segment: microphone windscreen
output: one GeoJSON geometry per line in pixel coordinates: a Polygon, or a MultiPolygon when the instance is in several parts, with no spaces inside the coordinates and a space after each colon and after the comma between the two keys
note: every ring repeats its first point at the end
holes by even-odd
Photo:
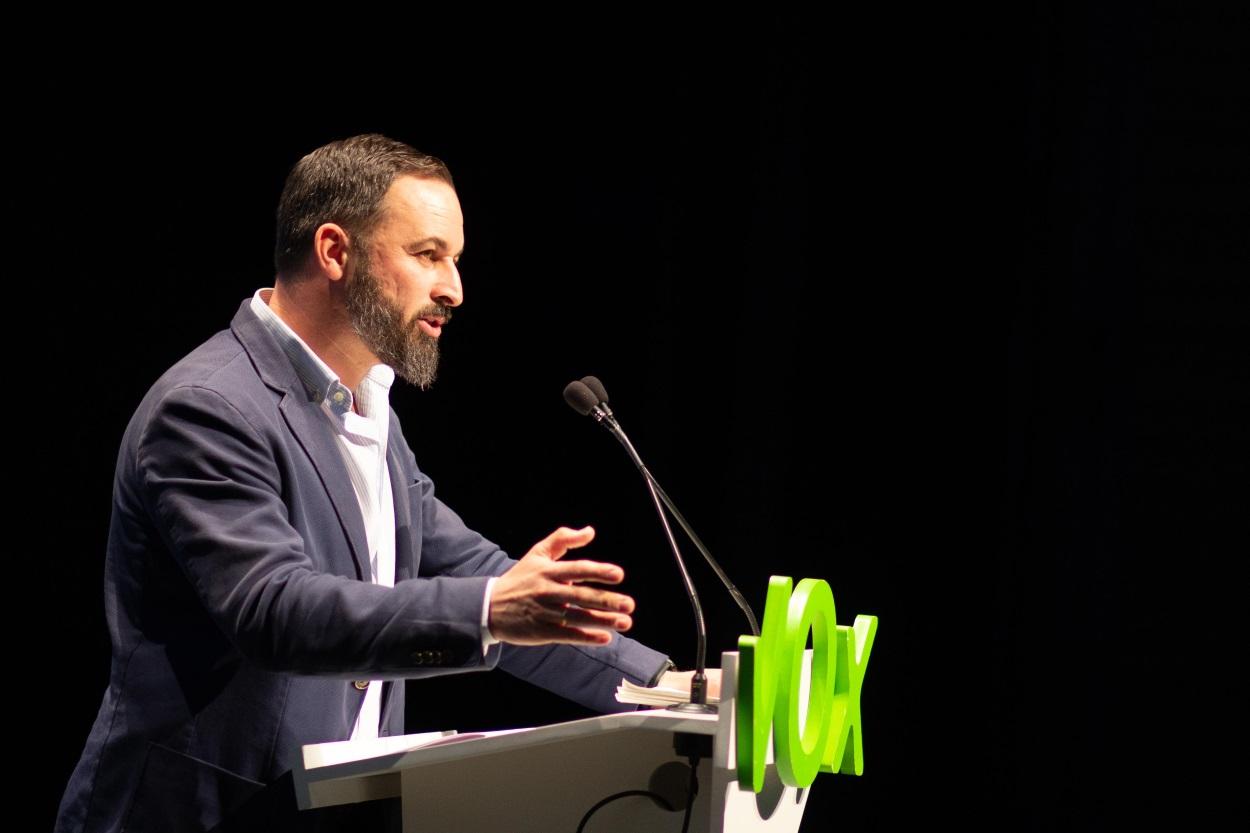
{"type": "Polygon", "coordinates": [[[586,385],[579,381],[575,381],[568,384],[564,390],[565,401],[575,410],[584,415],[588,415],[597,406],[599,401],[595,395],[586,385]]]}
{"type": "Polygon", "coordinates": [[[581,381],[597,398],[597,404],[607,404],[609,400],[606,390],[598,378],[594,376],[584,376],[581,381]]]}

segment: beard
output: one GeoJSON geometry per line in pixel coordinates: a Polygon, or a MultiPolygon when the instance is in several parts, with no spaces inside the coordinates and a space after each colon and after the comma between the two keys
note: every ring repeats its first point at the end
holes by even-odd
{"type": "Polygon", "coordinates": [[[429,388],[435,380],[439,357],[439,341],[425,333],[418,326],[420,317],[434,315],[450,320],[450,310],[445,306],[432,304],[420,310],[406,322],[401,309],[382,295],[380,287],[367,256],[362,253],[345,289],[347,314],[354,330],[364,343],[380,361],[390,366],[399,377],[424,390],[429,388]]]}

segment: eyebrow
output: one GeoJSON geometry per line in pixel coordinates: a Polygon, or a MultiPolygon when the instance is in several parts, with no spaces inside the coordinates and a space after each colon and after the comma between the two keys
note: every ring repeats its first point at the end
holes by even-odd
{"type": "MultiPolygon", "coordinates": [[[[431,244],[441,250],[446,251],[450,249],[449,243],[441,238],[436,236],[422,239],[408,245],[407,249],[417,250],[421,249],[431,244]]],[[[458,259],[462,256],[464,252],[463,246],[453,257],[458,259]]]]}

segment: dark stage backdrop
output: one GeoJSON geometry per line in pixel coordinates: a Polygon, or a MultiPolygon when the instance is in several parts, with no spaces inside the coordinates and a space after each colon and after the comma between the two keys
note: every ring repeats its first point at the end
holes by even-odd
{"type": "MultiPolygon", "coordinates": [[[[700,31],[609,43],[600,32],[479,55],[470,49],[445,66],[362,59],[311,73],[316,55],[293,55],[247,72],[221,55],[175,63],[89,47],[86,67],[62,84],[41,75],[24,100],[24,188],[6,197],[19,221],[20,307],[10,321],[27,359],[19,459],[19,550],[40,579],[19,591],[34,607],[35,655],[20,673],[56,704],[36,721],[44,732],[35,818],[50,822],[106,683],[109,653],[100,589],[115,451],[132,409],[162,370],[227,323],[242,300],[271,281],[272,214],[286,172],[301,155],[330,139],[377,130],[444,158],[454,173],[466,217],[465,304],[446,331],[440,380],[428,393],[397,385],[392,398],[420,464],[467,522],[518,556],[557,525],[596,525],[592,556],[622,564],[638,606],[634,636],[690,664],[694,629],[647,495],[619,446],[560,400],[566,381],[596,373],[652,469],[756,606],[771,574],[828,578],[844,625],[860,612],[881,617],[864,691],[865,776],[819,780],[804,829],[894,830],[909,822],[991,829],[1095,829],[1155,814],[1178,783],[1200,780],[1168,754],[1187,730],[1175,724],[1176,699],[1198,691],[1177,668],[1176,633],[1203,598],[1188,576],[1212,554],[1193,534],[1238,504],[1224,487],[1244,478],[1245,353],[1236,349],[1244,320],[1246,115],[1221,99],[1219,82],[1241,61],[1227,18],[1077,4],[970,20],[852,12],[826,37],[810,21],[762,22],[752,33],[700,31]],[[447,80],[488,68],[489,81],[447,80]]],[[[409,684],[410,730],[495,728],[581,718],[581,710],[498,673],[409,684]]],[[[711,655],[733,648],[745,625],[702,564],[693,566],[708,614],[711,655]]]]}

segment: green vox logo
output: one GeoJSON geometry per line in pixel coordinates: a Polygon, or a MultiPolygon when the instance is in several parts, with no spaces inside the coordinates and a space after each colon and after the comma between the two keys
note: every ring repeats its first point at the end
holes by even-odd
{"type": "Polygon", "coordinates": [[[860,726],[860,693],[878,622],[875,616],[857,615],[853,627],[837,626],[833,594],[827,581],[803,578],[795,589],[791,578],[774,576],[770,579],[761,635],[740,637],[736,716],[737,779],[742,787],[758,793],[763,789],[766,757],[770,731],[774,737],[776,763],[781,782],[790,787],[809,787],[819,771],[861,775],[863,771],[862,733],[860,726]],[[809,630],[812,638],[812,655],[806,721],[800,722],[800,681],[809,630]]]}

